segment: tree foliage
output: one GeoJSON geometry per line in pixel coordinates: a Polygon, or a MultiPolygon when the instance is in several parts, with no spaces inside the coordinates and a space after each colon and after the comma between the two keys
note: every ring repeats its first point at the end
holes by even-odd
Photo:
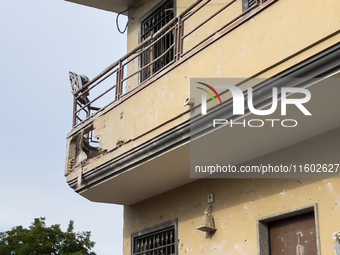
{"type": "Polygon", "coordinates": [[[32,254],[43,255],[47,254],[52,255],[66,254],[71,255],[94,255],[96,254],[90,250],[94,247],[95,242],[90,240],[91,233],[90,231],[74,232],[74,221],[70,221],[66,232],[61,231],[59,224],[52,225],[48,228],[45,223],[45,218],[35,218],[34,221],[27,229],[20,226],[13,227],[11,230],[4,232],[0,232],[0,255],[30,255],[32,254]]]}

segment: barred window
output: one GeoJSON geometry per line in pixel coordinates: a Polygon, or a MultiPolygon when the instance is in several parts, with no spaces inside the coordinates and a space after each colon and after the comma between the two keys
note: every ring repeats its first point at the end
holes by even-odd
{"type": "MultiPolygon", "coordinates": [[[[141,71],[140,82],[142,82],[171,62],[174,58],[173,46],[174,42],[174,36],[172,31],[166,34],[165,30],[153,46],[149,46],[152,42],[145,46],[145,51],[141,54],[140,61],[140,68],[146,67],[141,71]],[[154,62],[151,64],[149,63],[154,62]]],[[[162,2],[144,18],[143,18],[141,22],[141,26],[140,41],[142,42],[150,36],[154,34],[158,31],[174,18],[174,4],[173,0],[167,0],[162,2]]]]}
{"type": "Polygon", "coordinates": [[[242,2],[243,7],[243,11],[245,11],[255,5],[256,5],[257,1],[259,5],[260,4],[266,2],[267,0],[242,0],[243,4],[242,2]]]}
{"type": "Polygon", "coordinates": [[[243,11],[245,11],[251,7],[256,4],[256,0],[243,0],[243,11]]]}
{"type": "Polygon", "coordinates": [[[132,234],[132,255],[152,255],[156,254],[169,255],[178,255],[177,248],[177,220],[173,220],[151,228],[132,234]]]}

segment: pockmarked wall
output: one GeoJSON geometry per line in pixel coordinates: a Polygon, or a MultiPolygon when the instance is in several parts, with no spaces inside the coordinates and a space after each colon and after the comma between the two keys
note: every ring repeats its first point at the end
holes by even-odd
{"type": "MultiPolygon", "coordinates": [[[[332,233],[340,228],[336,221],[340,216],[340,178],[309,179],[307,174],[306,178],[300,179],[289,178],[285,179],[202,179],[183,186],[130,206],[125,206],[124,215],[124,255],[131,255],[131,234],[173,219],[178,219],[178,244],[179,254],[224,254],[258,254],[259,235],[257,227],[258,220],[274,215],[296,210],[305,207],[315,205],[316,229],[319,244],[320,254],[335,254],[332,246],[335,241],[332,237],[332,233]],[[207,206],[212,205],[212,213],[217,231],[211,235],[195,229],[201,225],[201,219],[207,206]],[[208,193],[214,193],[214,202],[208,205],[207,198],[208,193]]],[[[331,137],[339,137],[340,129],[335,129],[326,133],[247,162],[247,165],[255,165],[261,162],[269,162],[273,165],[282,163],[282,158],[286,159],[299,157],[316,161],[328,153],[334,155],[334,150],[339,147],[334,143],[331,145],[322,147],[322,156],[313,152],[313,148],[319,145],[323,139],[331,137]]],[[[340,163],[340,155],[329,160],[340,163]]]]}

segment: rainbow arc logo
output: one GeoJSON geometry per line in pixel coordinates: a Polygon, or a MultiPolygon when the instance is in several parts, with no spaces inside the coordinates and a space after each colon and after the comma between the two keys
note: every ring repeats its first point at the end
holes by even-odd
{"type": "MultiPolygon", "coordinates": [[[[212,91],[213,91],[215,95],[216,95],[219,100],[221,106],[222,106],[222,102],[220,97],[216,90],[211,86],[205,83],[199,82],[197,82],[197,83],[206,87],[212,91]]],[[[204,114],[205,115],[207,110],[206,107],[206,95],[204,94],[202,94],[202,114],[204,114]]],[[[217,104],[217,103],[214,96],[213,95],[210,91],[204,88],[198,87],[195,88],[205,91],[210,97],[211,97],[215,104],[216,106],[217,104]]]]}

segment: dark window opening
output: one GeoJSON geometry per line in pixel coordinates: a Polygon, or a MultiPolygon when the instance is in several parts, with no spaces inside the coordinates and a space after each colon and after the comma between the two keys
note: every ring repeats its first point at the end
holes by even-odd
{"type": "Polygon", "coordinates": [[[256,4],[256,0],[243,0],[243,11],[246,11],[247,10],[256,4]]]}
{"type": "Polygon", "coordinates": [[[177,248],[177,220],[167,222],[161,225],[132,234],[132,255],[152,255],[156,254],[169,255],[178,255],[177,248]]]}
{"type": "Polygon", "coordinates": [[[258,1],[258,5],[259,4],[266,2],[268,0],[264,0],[260,1],[262,0],[242,0],[242,8],[243,12],[256,5],[257,3],[257,1],[258,1]]]}
{"type": "MultiPolygon", "coordinates": [[[[144,47],[145,51],[141,54],[140,61],[140,68],[146,67],[141,71],[140,79],[140,83],[144,81],[167,65],[168,64],[173,61],[174,57],[173,42],[174,44],[174,35],[172,31],[166,34],[166,30],[159,36],[161,37],[154,45],[150,47],[151,41],[144,47]],[[155,63],[150,64],[153,60],[155,63]]],[[[174,18],[174,4],[172,0],[163,3],[154,10],[145,18],[141,22],[141,32],[140,41],[142,42],[150,36],[154,34],[158,31],[174,18]]]]}

